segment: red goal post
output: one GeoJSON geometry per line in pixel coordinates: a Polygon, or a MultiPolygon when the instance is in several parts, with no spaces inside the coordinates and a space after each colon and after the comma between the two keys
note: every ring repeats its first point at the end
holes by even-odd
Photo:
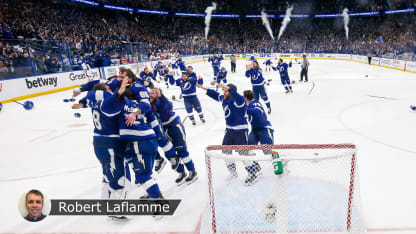
{"type": "Polygon", "coordinates": [[[283,144],[279,145],[218,145],[208,146],[205,151],[205,156],[208,179],[209,207],[205,213],[201,227],[201,232],[216,233],[289,233],[308,233],[329,232],[344,233],[362,233],[365,229],[365,224],[361,209],[359,183],[358,179],[356,146],[352,144],[283,144]],[[258,165],[261,172],[258,181],[252,185],[245,184],[238,180],[231,182],[223,180],[228,173],[224,161],[228,162],[233,161],[239,170],[238,174],[250,174],[249,165],[258,165]],[[283,163],[285,172],[280,175],[274,175],[272,165],[272,158],[270,153],[263,150],[273,150],[278,152],[283,163]],[[232,150],[233,154],[225,153],[232,150]],[[247,155],[242,151],[251,152],[247,155]],[[303,212],[307,210],[311,213],[303,212]]]}

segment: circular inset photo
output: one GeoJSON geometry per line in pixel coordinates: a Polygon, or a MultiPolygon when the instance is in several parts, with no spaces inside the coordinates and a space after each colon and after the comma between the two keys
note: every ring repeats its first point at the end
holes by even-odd
{"type": "Polygon", "coordinates": [[[37,222],[43,220],[50,213],[51,207],[51,202],[47,196],[40,191],[36,189],[31,189],[21,195],[18,202],[18,206],[19,212],[24,219],[30,222],[37,222]]]}

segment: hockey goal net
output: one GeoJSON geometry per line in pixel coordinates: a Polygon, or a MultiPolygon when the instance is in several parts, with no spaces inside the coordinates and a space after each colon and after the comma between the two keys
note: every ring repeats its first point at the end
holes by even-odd
{"type": "Polygon", "coordinates": [[[294,144],[292,145],[258,145],[210,146],[206,148],[205,155],[208,178],[209,204],[203,216],[201,226],[201,233],[362,233],[366,230],[360,204],[360,193],[358,179],[356,146],[352,144],[332,144],[304,145],[294,144]],[[271,150],[278,152],[283,165],[283,173],[275,174],[272,164],[271,150]]]}

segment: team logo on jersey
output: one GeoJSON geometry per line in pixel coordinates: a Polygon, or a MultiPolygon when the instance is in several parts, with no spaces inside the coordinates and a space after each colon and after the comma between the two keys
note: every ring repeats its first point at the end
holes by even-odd
{"type": "Polygon", "coordinates": [[[192,87],[190,82],[185,82],[187,83],[183,83],[183,90],[188,90],[192,87]]]}
{"type": "Polygon", "coordinates": [[[228,105],[227,105],[223,108],[225,113],[225,118],[228,118],[230,116],[231,112],[228,105]]]}
{"type": "Polygon", "coordinates": [[[252,76],[252,80],[256,80],[259,79],[260,75],[261,77],[261,71],[259,70],[260,71],[256,71],[256,73],[252,76]]]}

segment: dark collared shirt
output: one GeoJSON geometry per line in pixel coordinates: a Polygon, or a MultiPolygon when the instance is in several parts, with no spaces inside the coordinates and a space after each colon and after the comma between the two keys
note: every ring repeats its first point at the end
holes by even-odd
{"type": "Polygon", "coordinates": [[[47,216],[42,214],[41,215],[41,216],[37,218],[36,217],[30,218],[28,214],[25,218],[27,221],[33,222],[37,222],[42,220],[47,216]]]}

